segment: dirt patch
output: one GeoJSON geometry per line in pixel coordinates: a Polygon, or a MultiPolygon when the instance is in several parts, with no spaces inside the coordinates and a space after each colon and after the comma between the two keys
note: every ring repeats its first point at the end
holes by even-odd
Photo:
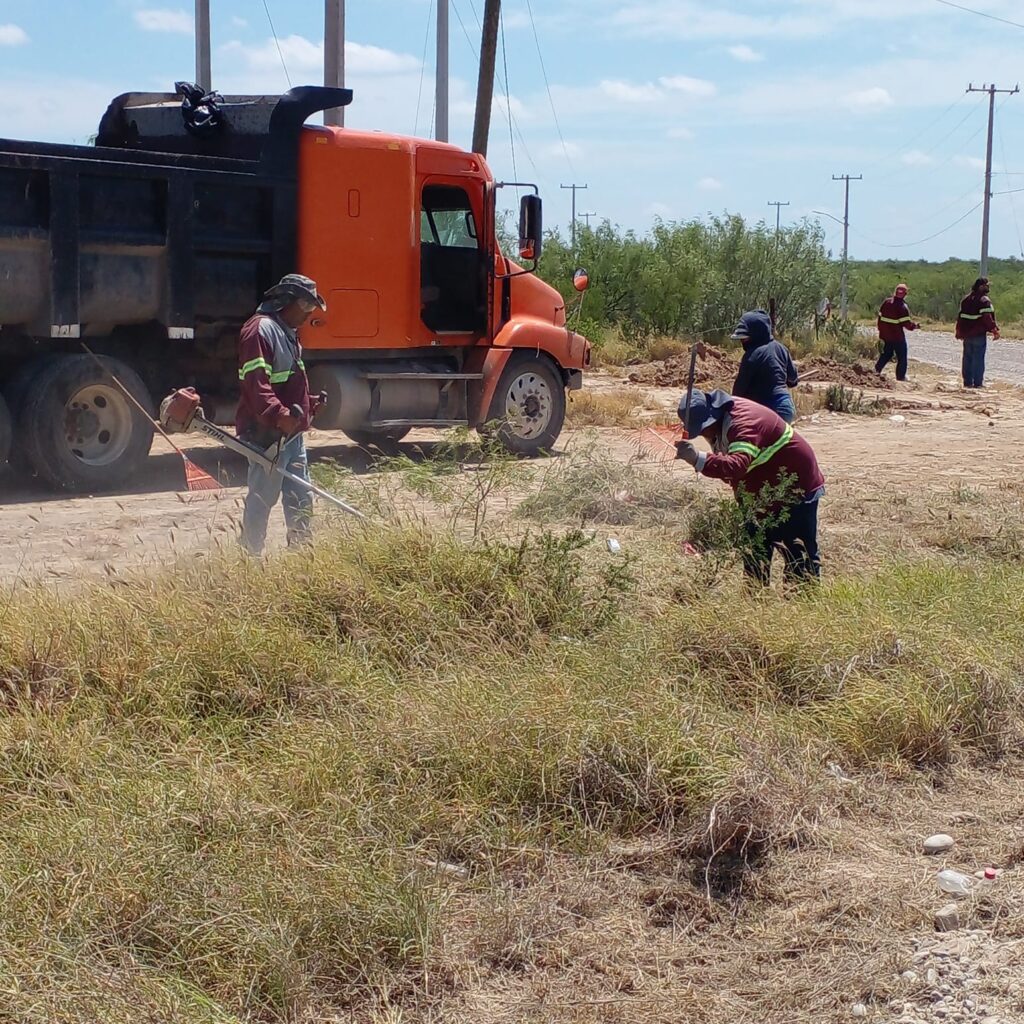
{"type": "MultiPolygon", "coordinates": [[[[640,365],[632,369],[628,377],[629,382],[659,387],[686,387],[688,382],[690,353],[684,353],[667,359],[640,365]]],[[[706,355],[697,361],[695,373],[695,384],[730,385],[735,378],[739,363],[739,356],[709,345],[706,349],[706,355]]]]}
{"type": "Polygon", "coordinates": [[[865,363],[858,362],[851,365],[845,365],[831,359],[815,357],[798,362],[797,366],[802,380],[812,380],[816,383],[836,383],[859,388],[868,388],[874,390],[894,390],[894,385],[892,380],[875,372],[873,367],[865,363]]]}

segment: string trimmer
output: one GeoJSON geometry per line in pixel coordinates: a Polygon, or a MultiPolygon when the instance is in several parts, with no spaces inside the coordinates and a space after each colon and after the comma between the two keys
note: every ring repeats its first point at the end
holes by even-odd
{"type": "MultiPolygon", "coordinates": [[[[160,404],[160,426],[169,433],[199,432],[238,454],[242,455],[248,462],[258,465],[270,473],[276,473],[300,487],[329,502],[349,514],[364,520],[365,515],[339,498],[316,485],[288,471],[282,463],[282,453],[284,449],[284,438],[265,450],[242,440],[233,434],[208,420],[203,411],[198,393],[192,388],[177,389],[160,404]]],[[[294,408],[292,413],[301,418],[302,408],[294,408]]]]}

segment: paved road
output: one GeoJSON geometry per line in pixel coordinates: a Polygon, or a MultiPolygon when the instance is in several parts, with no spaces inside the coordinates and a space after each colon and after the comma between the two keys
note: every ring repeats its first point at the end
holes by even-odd
{"type": "MultiPolygon", "coordinates": [[[[959,371],[961,366],[962,345],[952,334],[920,330],[909,334],[910,357],[946,369],[959,371]]],[[[986,376],[1024,386],[1024,341],[1008,339],[999,341],[989,341],[986,360],[986,376]]]]}

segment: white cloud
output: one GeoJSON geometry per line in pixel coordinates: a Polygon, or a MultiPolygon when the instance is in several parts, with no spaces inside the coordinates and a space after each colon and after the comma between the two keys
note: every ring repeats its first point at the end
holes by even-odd
{"type": "Polygon", "coordinates": [[[0,27],[0,46],[16,46],[28,43],[29,39],[28,35],[20,26],[13,24],[2,24],[0,27]]]}
{"type": "Polygon", "coordinates": [[[658,102],[663,96],[662,91],[652,83],[645,83],[635,84],[621,80],[604,80],[599,83],[598,89],[605,95],[614,101],[633,104],[658,102]]]}
{"type": "Polygon", "coordinates": [[[676,92],[695,97],[707,97],[714,96],[717,92],[717,88],[712,82],[683,75],[660,77],[659,84],[665,89],[671,92],[676,92]]]}
{"type": "Polygon", "coordinates": [[[909,166],[923,166],[932,164],[934,161],[931,156],[918,150],[911,150],[904,154],[901,158],[902,163],[909,166]]]}
{"type": "Polygon", "coordinates": [[[867,114],[878,112],[892,106],[894,102],[889,92],[884,88],[875,86],[846,94],[840,98],[840,102],[851,112],[867,114]]]}
{"type": "Polygon", "coordinates": [[[977,171],[984,171],[986,166],[985,161],[980,158],[971,156],[958,155],[954,159],[955,165],[977,171]]]}
{"type": "Polygon", "coordinates": [[[697,188],[703,191],[717,191],[723,188],[722,182],[716,178],[709,176],[700,179],[697,183],[697,188]]]}
{"type": "Polygon", "coordinates": [[[667,135],[668,139],[687,141],[691,140],[695,137],[693,131],[683,126],[674,126],[668,130],[667,135]]]}
{"type": "Polygon", "coordinates": [[[233,27],[243,29],[248,27],[249,23],[245,18],[235,15],[231,16],[231,23],[233,27]]]}
{"type": "Polygon", "coordinates": [[[765,58],[762,54],[745,44],[737,44],[727,48],[727,52],[737,61],[745,63],[752,63],[761,61],[765,58]]]}
{"type": "Polygon", "coordinates": [[[182,34],[189,35],[193,34],[194,28],[193,16],[184,10],[158,9],[142,9],[134,12],[134,20],[137,26],[145,31],[182,34]]]}
{"type": "MultiPolygon", "coordinates": [[[[280,53],[274,39],[269,39],[258,45],[250,46],[236,40],[226,44],[220,49],[227,57],[238,56],[250,71],[263,72],[280,69],[282,57],[293,79],[297,73],[305,75],[323,70],[323,43],[318,41],[314,42],[300,35],[294,34],[280,39],[280,53]]],[[[420,70],[420,62],[414,57],[375,46],[345,41],[346,75],[398,74],[420,70]]]]}
{"type": "Polygon", "coordinates": [[[566,140],[564,147],[560,141],[549,143],[540,147],[539,152],[540,158],[545,161],[564,161],[567,154],[570,161],[581,159],[586,155],[586,151],[582,145],[571,140],[566,140]]]}

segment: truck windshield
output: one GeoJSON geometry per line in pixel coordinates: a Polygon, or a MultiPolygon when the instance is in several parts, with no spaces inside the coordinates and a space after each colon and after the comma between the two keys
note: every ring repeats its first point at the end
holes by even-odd
{"type": "Polygon", "coordinates": [[[423,192],[423,205],[421,213],[421,240],[447,247],[477,249],[479,245],[476,226],[468,195],[462,188],[444,186],[427,186],[423,192]]]}

